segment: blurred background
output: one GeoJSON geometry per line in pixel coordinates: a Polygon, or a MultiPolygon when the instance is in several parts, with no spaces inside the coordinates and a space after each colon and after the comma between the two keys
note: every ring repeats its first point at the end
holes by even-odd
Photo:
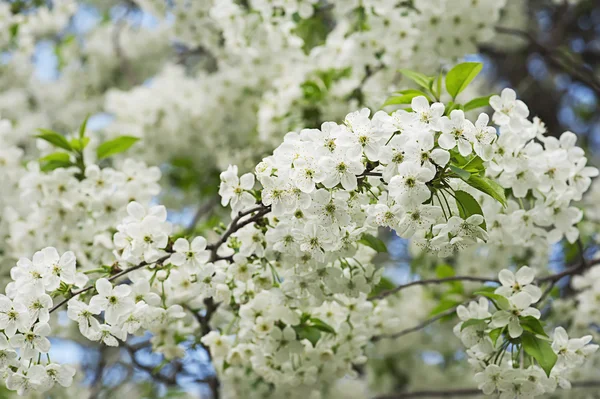
{"type": "MultiPolygon", "coordinates": [[[[558,136],[565,131],[574,132],[595,166],[600,145],[600,0],[563,1],[541,0],[287,1],[247,0],[3,0],[0,4],[0,115],[14,124],[8,143],[43,153],[32,138],[41,126],[71,135],[88,115],[89,125],[97,140],[124,134],[140,137],[144,144],[133,149],[135,157],[162,168],[162,192],[156,201],[168,205],[172,220],[193,232],[211,232],[225,213],[217,205],[219,172],[233,163],[248,171],[277,145],[288,131],[318,127],[325,121],[342,121],[347,113],[364,106],[376,112],[392,92],[413,86],[397,70],[404,67],[435,76],[463,59],[484,62],[484,71],[461,97],[470,98],[497,93],[504,87],[513,87],[531,111],[545,123],[549,135],[558,136]]],[[[43,397],[138,398],[173,397],[215,397],[217,380],[205,352],[190,344],[183,359],[170,362],[151,352],[150,337],[139,337],[121,349],[101,347],[79,337],[62,314],[63,330],[52,359],[78,364],[80,381],[76,389],[46,393],[43,397]]],[[[367,383],[384,391],[433,386],[472,386],[452,336],[450,321],[441,331],[381,344],[371,365],[367,383]]],[[[449,270],[437,260],[416,258],[405,240],[388,235],[389,255],[379,257],[380,264],[387,267],[384,284],[397,284],[432,275],[444,276],[449,270]]],[[[573,248],[563,244],[544,254],[508,254],[504,257],[471,254],[452,261],[452,269],[464,264],[463,273],[476,273],[480,262],[498,262],[485,270],[494,271],[520,258],[530,264],[550,262],[550,269],[559,270],[573,260],[573,248]]],[[[463,286],[408,292],[415,299],[400,310],[418,319],[454,306],[463,286]]],[[[23,250],[6,241],[0,249],[5,272],[23,250]]],[[[338,397],[352,397],[366,388],[349,384],[338,397]]],[[[593,389],[565,396],[598,397],[593,389]]],[[[586,252],[593,253],[595,244],[587,240],[586,252]]],[[[556,298],[569,289],[563,283],[556,298]]],[[[596,227],[590,224],[589,238],[596,227]]],[[[7,390],[1,397],[13,397],[7,390]]]]}

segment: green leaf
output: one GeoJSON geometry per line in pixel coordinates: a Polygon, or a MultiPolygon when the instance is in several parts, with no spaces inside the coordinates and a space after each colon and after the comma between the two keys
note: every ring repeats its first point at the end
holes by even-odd
{"type": "Polygon", "coordinates": [[[546,373],[549,376],[552,369],[556,363],[557,357],[548,341],[538,338],[531,333],[526,331],[525,330],[521,336],[521,341],[523,348],[527,354],[535,358],[539,365],[546,373]]]}
{"type": "Polygon", "coordinates": [[[450,299],[443,299],[439,301],[437,306],[430,312],[430,316],[434,316],[439,314],[456,306],[461,304],[462,302],[463,301],[459,301],[450,299]]]}
{"type": "Polygon", "coordinates": [[[502,326],[501,328],[494,329],[489,332],[489,335],[492,341],[494,346],[496,346],[497,341],[499,337],[500,337],[503,330],[502,326]]]}
{"type": "Polygon", "coordinates": [[[468,172],[472,173],[476,173],[476,174],[484,170],[483,160],[478,156],[474,156],[476,157],[471,158],[468,162],[463,165],[460,166],[460,168],[465,170],[468,172]]]}
{"type": "Polygon", "coordinates": [[[66,138],[62,134],[46,129],[37,129],[42,133],[35,136],[40,139],[44,140],[57,147],[70,151],[73,150],[66,138]]]}
{"type": "Polygon", "coordinates": [[[70,140],[70,144],[73,149],[80,152],[88,145],[90,141],[90,137],[83,137],[81,138],[77,138],[70,140]]]}
{"type": "Polygon", "coordinates": [[[400,69],[399,72],[416,83],[420,86],[426,89],[430,89],[434,78],[429,77],[425,75],[411,70],[405,69],[400,69]]]}
{"type": "Polygon", "coordinates": [[[318,329],[323,332],[331,334],[336,334],[336,331],[329,325],[321,320],[317,318],[310,318],[309,321],[310,321],[312,326],[318,329]]]}
{"type": "Polygon", "coordinates": [[[306,339],[310,341],[313,346],[317,346],[316,345],[321,336],[321,332],[318,328],[314,326],[303,325],[298,327],[294,327],[300,339],[306,339]]]}
{"type": "Polygon", "coordinates": [[[436,85],[436,89],[434,93],[435,95],[438,99],[441,97],[442,85],[443,76],[441,70],[437,78],[436,85]]]}
{"type": "Polygon", "coordinates": [[[486,297],[492,300],[495,306],[500,310],[506,310],[510,308],[510,304],[509,300],[505,297],[504,296],[489,292],[485,291],[478,291],[474,293],[474,295],[478,295],[486,297]]]}
{"type": "Polygon", "coordinates": [[[436,267],[436,268],[435,272],[437,277],[441,279],[442,278],[446,278],[455,276],[455,270],[450,265],[446,264],[441,264],[436,267]]]}
{"type": "Polygon", "coordinates": [[[487,95],[489,96],[479,97],[474,99],[468,102],[464,105],[464,112],[479,108],[489,106],[489,99],[494,95],[487,95]]]}
{"type": "Polygon", "coordinates": [[[387,252],[387,248],[384,242],[380,239],[372,235],[368,234],[363,234],[362,238],[358,241],[358,242],[371,248],[380,253],[385,253],[387,252]]]}
{"type": "Polygon", "coordinates": [[[466,321],[461,325],[461,331],[466,328],[472,326],[487,325],[487,320],[485,319],[470,319],[466,321]]]}
{"type": "Polygon", "coordinates": [[[369,295],[373,297],[379,295],[380,293],[394,289],[397,286],[390,279],[386,277],[382,277],[379,282],[373,289],[369,295]]]}
{"type": "Polygon", "coordinates": [[[390,105],[411,104],[413,98],[420,96],[425,96],[430,102],[431,100],[427,94],[419,90],[410,89],[408,90],[404,90],[397,93],[402,94],[398,96],[390,96],[384,103],[381,108],[390,105]]]}
{"type": "Polygon", "coordinates": [[[68,153],[62,152],[55,152],[43,157],[39,159],[39,162],[59,161],[63,161],[66,162],[70,161],[70,157],[68,153]]]}
{"type": "Polygon", "coordinates": [[[79,135],[80,141],[85,136],[85,132],[86,130],[87,124],[89,117],[89,115],[87,115],[80,127],[79,131],[79,135]]]}
{"type": "MultiPolygon", "coordinates": [[[[474,197],[470,194],[464,191],[458,190],[454,192],[457,204],[457,205],[461,218],[466,219],[470,216],[476,214],[483,216],[483,212],[481,207],[474,197]]],[[[485,230],[487,230],[485,220],[479,225],[485,230]]]]}
{"type": "Polygon", "coordinates": [[[72,162],[68,161],[48,161],[40,166],[40,170],[44,172],[48,172],[59,168],[67,168],[75,165],[72,162]]]}
{"type": "Polygon", "coordinates": [[[471,175],[468,180],[463,179],[471,186],[489,195],[496,200],[506,207],[507,201],[506,203],[505,189],[496,182],[488,178],[475,175],[471,175]]]}
{"type": "Polygon", "coordinates": [[[140,139],[132,136],[120,136],[115,139],[102,143],[97,149],[97,156],[98,160],[100,160],[114,155],[125,151],[131,147],[135,143],[140,139]]]}
{"type": "Polygon", "coordinates": [[[540,335],[544,337],[549,337],[544,330],[540,320],[539,320],[532,316],[526,316],[524,317],[520,317],[520,323],[524,330],[528,331],[534,334],[540,335]]]}
{"type": "Polygon", "coordinates": [[[446,76],[446,89],[453,99],[468,86],[471,81],[476,77],[483,68],[483,63],[465,62],[457,65],[448,72],[446,76]]]}
{"type": "Polygon", "coordinates": [[[449,167],[451,170],[453,172],[461,178],[462,180],[467,181],[470,179],[471,175],[470,173],[463,169],[453,165],[449,165],[449,167]]]}

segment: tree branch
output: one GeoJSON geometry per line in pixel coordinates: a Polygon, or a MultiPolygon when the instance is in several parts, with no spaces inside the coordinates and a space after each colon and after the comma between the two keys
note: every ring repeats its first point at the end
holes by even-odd
{"type": "MultiPolygon", "coordinates": [[[[419,285],[441,284],[443,283],[457,281],[464,281],[487,282],[500,283],[497,279],[493,279],[481,277],[469,276],[452,276],[452,277],[437,279],[428,279],[415,281],[405,284],[399,286],[369,298],[369,300],[377,300],[385,298],[402,290],[409,287],[419,285]]],[[[549,282],[553,285],[564,277],[578,273],[594,265],[600,264],[600,259],[597,259],[590,261],[585,260],[582,255],[581,262],[558,273],[536,279],[537,284],[549,282]]]]}
{"type": "Polygon", "coordinates": [[[261,204],[248,210],[239,212],[237,216],[233,219],[228,228],[218,241],[206,247],[211,251],[211,261],[215,261],[218,257],[217,252],[221,245],[225,243],[231,235],[243,227],[259,220],[271,211],[271,206],[266,206],[261,204]],[[241,221],[241,219],[256,212],[256,214],[247,219],[241,221]]]}
{"type": "MultiPolygon", "coordinates": [[[[166,255],[154,262],[149,263],[144,261],[137,265],[127,269],[123,270],[107,279],[108,281],[112,281],[118,278],[131,272],[142,268],[152,264],[161,264],[170,257],[170,254],[166,255]]],[[[64,299],[60,302],[50,309],[49,314],[55,311],[65,304],[70,300],[75,297],[90,290],[95,289],[95,285],[93,284],[77,291],[72,292],[70,296],[64,299]]]]}
{"type": "Polygon", "coordinates": [[[385,291],[377,295],[370,297],[369,300],[377,300],[385,298],[402,290],[409,287],[414,286],[421,285],[438,284],[442,284],[448,282],[461,281],[488,282],[499,283],[498,279],[493,279],[480,277],[466,276],[454,276],[445,278],[437,279],[428,279],[415,281],[405,284],[399,286],[387,291],[385,291]]]}
{"type": "Polygon", "coordinates": [[[472,300],[470,298],[469,301],[459,304],[419,324],[411,328],[409,328],[393,334],[385,335],[374,336],[371,341],[375,342],[386,338],[393,339],[418,331],[435,322],[447,316],[454,314],[459,305],[460,306],[472,300]]]}
{"type": "Polygon", "coordinates": [[[495,26],[496,32],[522,37],[528,41],[551,65],[586,85],[600,98],[600,82],[593,72],[588,69],[583,65],[577,63],[568,57],[563,57],[563,54],[556,50],[556,46],[552,47],[547,46],[532,35],[531,33],[517,29],[495,26]]]}

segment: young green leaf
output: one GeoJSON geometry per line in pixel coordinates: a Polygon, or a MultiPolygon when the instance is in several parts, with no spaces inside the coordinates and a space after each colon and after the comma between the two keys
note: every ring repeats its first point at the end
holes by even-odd
{"type": "Polygon", "coordinates": [[[450,170],[460,177],[462,180],[467,181],[470,179],[471,175],[470,173],[463,169],[453,165],[449,165],[450,170]]]}
{"type": "Polygon", "coordinates": [[[405,69],[400,69],[399,72],[416,83],[420,86],[428,90],[430,89],[434,78],[429,77],[425,75],[411,70],[405,69]]]}
{"type": "Polygon", "coordinates": [[[70,167],[74,165],[70,160],[69,154],[64,152],[55,152],[39,159],[40,165],[40,170],[44,172],[48,172],[60,168],[65,168],[70,167]]]}
{"type": "Polygon", "coordinates": [[[455,276],[455,270],[450,265],[446,264],[439,264],[436,268],[435,272],[437,278],[446,278],[455,276]]]}
{"type": "Polygon", "coordinates": [[[408,90],[404,90],[397,93],[401,95],[398,95],[389,97],[382,106],[382,108],[389,105],[411,104],[413,98],[420,96],[425,96],[431,103],[431,100],[427,94],[419,90],[413,89],[408,90]]]}
{"type": "Polygon", "coordinates": [[[329,325],[321,320],[317,318],[311,318],[309,319],[312,325],[313,326],[323,332],[331,334],[335,334],[336,333],[334,329],[329,325]]]}
{"type": "Polygon", "coordinates": [[[89,117],[89,115],[87,115],[80,127],[79,132],[79,136],[80,140],[85,136],[85,132],[86,130],[87,124],[89,117]]]}
{"type": "Polygon", "coordinates": [[[528,355],[532,356],[549,377],[552,369],[556,363],[557,357],[550,344],[548,341],[541,339],[529,332],[524,331],[521,337],[521,341],[523,348],[528,355]]]}
{"type": "Polygon", "coordinates": [[[540,320],[539,320],[532,316],[526,316],[524,317],[520,317],[520,323],[524,330],[528,331],[534,334],[540,335],[544,337],[549,337],[544,330],[540,320]]]}
{"type": "Polygon", "coordinates": [[[385,253],[387,252],[387,248],[384,242],[380,239],[372,235],[368,234],[364,234],[358,242],[371,248],[380,253],[385,253]]]}
{"type": "Polygon", "coordinates": [[[487,320],[483,319],[470,319],[463,322],[463,324],[461,326],[461,331],[466,328],[468,327],[475,326],[480,326],[487,325],[487,320]]]}
{"type": "Polygon", "coordinates": [[[495,347],[498,339],[501,335],[503,328],[496,328],[498,329],[491,330],[489,333],[489,335],[494,345],[495,347]]]}
{"type": "Polygon", "coordinates": [[[483,68],[483,63],[465,62],[457,65],[448,72],[446,76],[446,89],[453,99],[468,86],[471,81],[476,77],[483,68]]]}
{"type": "Polygon", "coordinates": [[[478,173],[484,170],[483,160],[478,156],[475,156],[469,160],[463,165],[460,166],[460,168],[466,170],[467,172],[474,173],[478,173]]]}
{"type": "Polygon", "coordinates": [[[89,143],[90,139],[89,137],[84,137],[80,138],[77,138],[70,140],[70,144],[72,148],[76,151],[82,152],[89,143]]]}
{"type": "Polygon", "coordinates": [[[64,149],[68,151],[72,151],[72,148],[66,138],[62,134],[46,129],[37,129],[42,133],[35,136],[40,139],[44,140],[57,147],[64,149]]]}
{"type": "MultiPolygon", "coordinates": [[[[457,205],[461,218],[466,219],[470,216],[476,214],[483,216],[483,212],[481,207],[474,197],[470,194],[464,191],[458,190],[454,192],[457,204],[457,205]]],[[[481,227],[485,230],[487,230],[485,220],[481,223],[481,227]]]]}
{"type": "Polygon", "coordinates": [[[507,298],[501,295],[484,291],[478,291],[474,293],[474,295],[478,295],[486,297],[492,300],[497,308],[499,308],[499,310],[506,310],[510,308],[510,304],[507,298]]]}
{"type": "Polygon", "coordinates": [[[316,345],[321,336],[321,331],[315,326],[302,325],[294,328],[300,339],[307,339],[314,346],[316,345]]]}
{"type": "Polygon", "coordinates": [[[385,291],[388,291],[393,289],[397,286],[390,279],[386,277],[382,277],[379,282],[373,289],[370,294],[371,297],[374,297],[385,291]]]}
{"type": "Polygon", "coordinates": [[[468,184],[477,189],[489,195],[496,200],[506,207],[507,201],[506,203],[505,189],[496,182],[488,178],[475,175],[471,175],[469,179],[465,180],[468,184]]]}
{"type": "Polygon", "coordinates": [[[489,99],[493,96],[491,95],[487,95],[489,96],[479,97],[474,99],[468,102],[464,105],[464,112],[479,108],[489,106],[489,99]]]}
{"type": "Polygon", "coordinates": [[[121,136],[112,140],[102,143],[97,149],[97,156],[98,160],[100,160],[114,155],[125,151],[131,147],[135,143],[140,139],[132,136],[121,136]]]}

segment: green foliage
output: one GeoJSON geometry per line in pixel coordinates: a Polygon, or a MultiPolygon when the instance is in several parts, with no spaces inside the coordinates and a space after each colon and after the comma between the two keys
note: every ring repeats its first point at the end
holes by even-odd
{"type": "Polygon", "coordinates": [[[378,295],[382,293],[383,292],[391,290],[395,288],[397,286],[390,279],[386,277],[382,277],[379,282],[373,289],[369,295],[373,297],[378,295]]]}
{"type": "Polygon", "coordinates": [[[488,298],[493,302],[495,307],[500,310],[505,310],[510,309],[510,304],[507,298],[501,295],[496,294],[491,292],[483,291],[478,291],[473,294],[483,296],[488,298]]]}
{"type": "Polygon", "coordinates": [[[64,149],[68,151],[73,150],[70,144],[67,140],[64,135],[54,131],[46,129],[37,129],[42,133],[35,136],[40,139],[44,140],[56,147],[64,149]]]}
{"type": "Polygon", "coordinates": [[[302,48],[306,54],[309,54],[310,50],[325,43],[327,36],[330,32],[332,26],[329,22],[330,17],[328,13],[320,12],[316,12],[311,18],[303,19],[297,14],[295,14],[293,19],[297,21],[296,28],[292,31],[302,39],[304,43],[302,48]]]}
{"type": "Polygon", "coordinates": [[[491,95],[487,95],[489,96],[479,97],[472,100],[471,100],[464,105],[464,112],[479,108],[489,106],[489,99],[493,96],[491,95]]]}
{"type": "Polygon", "coordinates": [[[529,332],[524,331],[520,338],[522,346],[526,353],[534,358],[545,372],[549,376],[552,369],[556,363],[557,359],[557,356],[554,352],[550,344],[546,339],[542,339],[529,332]]]}
{"type": "Polygon", "coordinates": [[[463,169],[454,165],[449,165],[449,169],[454,173],[460,178],[465,181],[467,181],[470,179],[471,175],[470,173],[463,169]]]}
{"type": "Polygon", "coordinates": [[[490,338],[495,346],[499,337],[502,335],[502,330],[503,332],[504,328],[498,328],[491,330],[489,333],[490,338]]]}
{"type": "Polygon", "coordinates": [[[455,66],[447,73],[445,82],[447,92],[451,95],[453,99],[469,85],[472,80],[476,77],[483,68],[483,64],[471,62],[465,62],[467,63],[462,63],[455,66]]]}
{"type": "Polygon", "coordinates": [[[405,69],[400,69],[399,72],[422,87],[428,90],[431,90],[434,78],[425,75],[411,70],[405,69]]]}
{"type": "Polygon", "coordinates": [[[358,242],[369,247],[373,249],[379,253],[387,253],[387,248],[384,242],[380,239],[379,238],[369,234],[364,234],[358,242]]]}
{"type": "Polygon", "coordinates": [[[532,316],[519,317],[520,324],[523,328],[525,330],[533,334],[538,335],[545,337],[549,337],[544,330],[540,320],[532,316]]]}
{"type": "Polygon", "coordinates": [[[461,331],[468,327],[475,326],[481,326],[486,325],[488,320],[486,319],[470,319],[463,322],[463,324],[461,326],[461,331]]]}
{"type": "Polygon", "coordinates": [[[97,151],[97,156],[98,160],[100,160],[123,152],[127,150],[140,139],[132,136],[121,136],[111,140],[107,141],[98,146],[97,151]]]}
{"type": "Polygon", "coordinates": [[[335,334],[335,330],[329,325],[321,320],[317,318],[308,318],[303,317],[301,324],[293,327],[296,333],[300,339],[306,339],[311,342],[312,345],[315,346],[323,333],[331,334],[335,334]]]}
{"type": "Polygon", "coordinates": [[[489,195],[495,199],[499,202],[505,207],[507,205],[505,192],[504,188],[494,181],[488,178],[474,175],[471,175],[471,178],[466,182],[471,186],[489,195]]]}
{"type": "Polygon", "coordinates": [[[399,95],[394,95],[389,97],[382,106],[382,108],[389,105],[410,104],[413,98],[418,96],[422,96],[426,97],[430,102],[431,100],[428,95],[422,91],[414,89],[409,89],[407,90],[403,90],[398,92],[399,95]]]}
{"type": "Polygon", "coordinates": [[[474,174],[453,165],[449,165],[450,170],[472,187],[490,196],[498,201],[505,207],[507,203],[506,198],[505,189],[496,182],[488,178],[479,176],[479,171],[474,174]]]}
{"type": "MultiPolygon", "coordinates": [[[[456,202],[458,208],[460,217],[466,220],[469,216],[477,214],[483,216],[483,212],[480,205],[472,195],[464,191],[458,190],[454,192],[455,196],[456,202]]],[[[481,227],[485,230],[487,230],[485,220],[481,223],[481,227]]]]}
{"type": "Polygon", "coordinates": [[[60,168],[64,168],[69,167],[74,165],[71,161],[69,154],[64,152],[56,152],[48,155],[39,159],[40,165],[40,169],[45,172],[51,171],[60,168]]]}

